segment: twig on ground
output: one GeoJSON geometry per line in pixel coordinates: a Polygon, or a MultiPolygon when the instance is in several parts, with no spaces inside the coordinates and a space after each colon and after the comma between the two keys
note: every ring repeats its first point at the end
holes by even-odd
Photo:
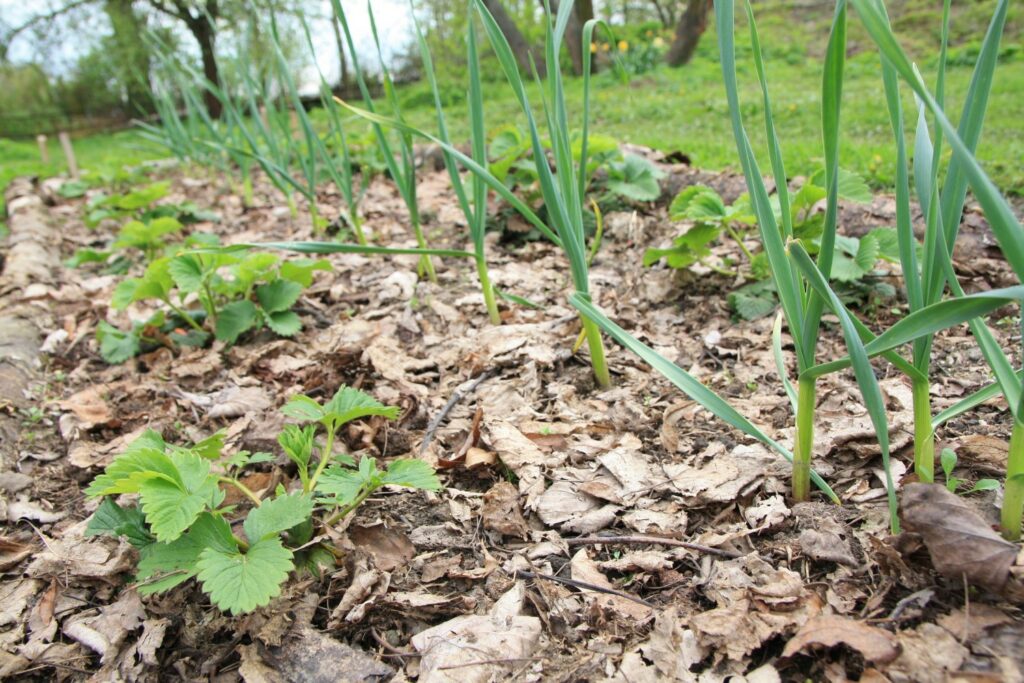
{"type": "Polygon", "coordinates": [[[419,450],[421,455],[425,453],[441,423],[459,401],[472,392],[485,380],[496,374],[498,368],[492,368],[485,371],[475,378],[464,383],[455,390],[447,403],[434,419],[429,423],[419,450]]]}
{"type": "Polygon", "coordinates": [[[516,578],[539,579],[543,579],[552,581],[584,590],[588,590],[613,595],[618,596],[651,608],[656,606],[643,599],[624,592],[593,584],[557,576],[520,570],[516,570],[516,578]]]}
{"type": "Polygon", "coordinates": [[[703,545],[676,539],[645,535],[602,536],[590,536],[562,539],[570,546],[576,545],[619,544],[643,544],[647,543],[681,547],[700,552],[718,555],[734,559],[744,555],[737,552],[703,545]]]}
{"type": "Polygon", "coordinates": [[[483,665],[504,664],[525,661],[537,661],[543,658],[539,657],[520,657],[516,658],[493,659],[468,662],[440,667],[436,670],[449,670],[468,667],[472,666],[483,665]]]}

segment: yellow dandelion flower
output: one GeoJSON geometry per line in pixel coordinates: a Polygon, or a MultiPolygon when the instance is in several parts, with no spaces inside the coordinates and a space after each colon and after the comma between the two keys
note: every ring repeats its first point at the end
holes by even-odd
{"type": "Polygon", "coordinates": [[[628,50],[629,46],[628,42],[624,40],[620,40],[617,46],[620,52],[624,52],[628,50]]]}
{"type": "Polygon", "coordinates": [[[600,47],[601,51],[605,52],[609,51],[609,47],[610,47],[608,43],[602,43],[600,47]]]}
{"type": "Polygon", "coordinates": [[[592,42],[590,44],[590,51],[591,53],[595,53],[598,51],[598,47],[596,43],[592,42]]]}
{"type": "Polygon", "coordinates": [[[664,39],[660,36],[656,36],[653,41],[653,45],[658,48],[663,47],[664,43],[664,39]]]}

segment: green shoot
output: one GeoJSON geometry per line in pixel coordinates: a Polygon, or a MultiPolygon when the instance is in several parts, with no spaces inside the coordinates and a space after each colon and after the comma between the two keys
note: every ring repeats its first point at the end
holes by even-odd
{"type": "MultiPolygon", "coordinates": [[[[470,177],[469,182],[469,193],[460,175],[457,162],[449,152],[442,147],[443,157],[456,197],[468,224],[474,248],[475,261],[485,304],[492,324],[501,325],[501,320],[488,270],[485,249],[485,237],[487,218],[487,186],[481,180],[470,177]]],[[[469,69],[469,109],[472,158],[481,166],[487,166],[486,144],[483,111],[483,100],[475,24],[470,20],[467,35],[467,61],[469,69]]],[[[424,69],[433,93],[438,123],[438,137],[450,146],[451,143],[430,53],[417,21],[415,23],[424,69]]]]}

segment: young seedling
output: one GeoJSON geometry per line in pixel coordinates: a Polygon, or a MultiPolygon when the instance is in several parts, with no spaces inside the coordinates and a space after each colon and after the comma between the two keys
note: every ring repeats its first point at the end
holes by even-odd
{"type": "MultiPolygon", "coordinates": [[[[940,463],[945,476],[946,488],[952,493],[958,493],[958,489],[966,482],[952,475],[957,465],[958,459],[955,451],[949,448],[943,448],[940,454],[940,463]]],[[[999,482],[993,479],[986,478],[979,480],[967,490],[959,493],[962,495],[969,495],[973,493],[985,491],[996,490],[999,488],[999,482]]]]}
{"type": "MultiPolygon", "coordinates": [[[[816,406],[816,381],[801,374],[815,364],[824,299],[806,285],[786,250],[786,242],[795,236],[788,191],[778,193],[781,222],[778,222],[742,121],[736,74],[732,0],[716,0],[715,7],[721,63],[736,144],[771,275],[794,344],[799,380],[796,389],[791,385],[783,367],[779,368],[782,380],[796,413],[796,430],[793,465],[792,489],[794,500],[807,500],[816,406]]],[[[826,51],[822,95],[822,124],[825,158],[826,213],[823,220],[817,264],[827,280],[832,268],[836,238],[839,170],[838,157],[839,117],[846,46],[846,2],[841,0],[837,4],[826,51]]],[[[773,120],[762,54],[753,14],[748,4],[747,8],[753,57],[764,101],[764,116],[771,163],[776,187],[788,187],[780,147],[773,120]]],[[[880,437],[884,459],[888,460],[887,429],[883,421],[880,437]]],[[[890,485],[890,505],[895,508],[894,492],[890,485]]]]}
{"type": "Polygon", "coordinates": [[[286,454],[296,465],[302,486],[290,492],[281,485],[270,497],[262,498],[246,486],[238,476],[241,469],[268,459],[267,454],[241,454],[222,458],[223,432],[187,448],[166,444],[158,433],[149,430],[128,446],[87,489],[87,496],[104,498],[88,524],[87,535],[105,534],[124,538],[140,551],[135,584],[142,595],[164,592],[194,577],[216,607],[237,616],[270,603],[294,569],[333,563],[335,549],[319,542],[310,546],[316,526],[329,525],[355,508],[384,485],[438,491],[441,485],[431,467],[420,460],[396,460],[381,471],[372,457],[362,457],[357,465],[353,457],[332,452],[335,434],[346,423],[365,416],[397,417],[397,411],[352,388],[343,386],[325,406],[305,397],[293,399],[283,412],[312,423],[303,428],[290,424],[278,438],[286,454]],[[234,487],[253,505],[242,515],[236,505],[225,505],[225,487],[234,487]],[[138,496],[138,503],[123,507],[114,498],[124,495],[138,496]],[[318,425],[327,430],[326,441],[321,447],[315,439],[318,425]],[[314,474],[308,474],[314,450],[318,459],[314,474]],[[232,528],[241,521],[241,535],[232,528]]]}
{"type": "MultiPolygon", "coordinates": [[[[460,207],[467,222],[474,248],[476,268],[486,308],[492,324],[501,325],[501,320],[487,266],[485,239],[487,220],[487,185],[481,180],[471,176],[468,183],[463,181],[457,161],[446,149],[442,148],[443,159],[460,207]]],[[[469,107],[471,152],[473,160],[482,167],[487,166],[487,159],[483,107],[483,100],[475,24],[470,20],[467,35],[467,61],[469,73],[469,107]]],[[[451,147],[450,139],[431,57],[426,41],[420,31],[418,22],[415,23],[424,69],[433,93],[438,125],[438,137],[451,147]]]]}

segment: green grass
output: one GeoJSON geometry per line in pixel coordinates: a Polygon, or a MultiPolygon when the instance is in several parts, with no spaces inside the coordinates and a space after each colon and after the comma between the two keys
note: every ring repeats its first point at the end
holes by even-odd
{"type": "MultiPolygon", "coordinates": [[[[73,145],[79,168],[86,181],[106,184],[115,183],[126,177],[125,168],[135,166],[144,161],[170,156],[167,151],[143,139],[135,131],[123,131],[114,133],[102,133],[73,139],[73,145]]],[[[31,175],[46,178],[67,172],[67,166],[58,139],[52,135],[47,142],[50,164],[41,163],[38,145],[34,140],[18,141],[0,138],[0,158],[3,162],[0,166],[0,231],[6,231],[2,219],[5,214],[4,192],[11,180],[17,177],[31,175]]]]}
{"type": "MultiPolygon", "coordinates": [[[[711,171],[739,170],[712,27],[708,29],[692,62],[679,70],[661,66],[622,85],[611,73],[601,73],[592,81],[592,131],[628,142],[688,155],[694,166],[711,171]]],[[[785,17],[758,4],[754,9],[759,18],[769,84],[773,91],[773,111],[790,175],[807,175],[821,168],[820,107],[822,56],[830,17],[827,6],[801,34],[817,36],[809,43],[793,43],[794,25],[785,23],[785,17]]],[[[840,163],[843,168],[862,174],[876,190],[892,190],[896,161],[877,56],[854,17],[850,20],[851,50],[844,83],[840,163]]],[[[1024,197],[1024,136],[1019,135],[1024,115],[1024,53],[1009,55],[997,69],[978,157],[994,181],[1006,193],[1024,197]]],[[[927,80],[934,71],[942,3],[933,3],[937,9],[895,22],[904,31],[911,54],[920,55],[920,67],[927,80]],[[926,22],[936,35],[922,29],[926,22]]],[[[762,107],[750,50],[739,45],[737,58],[744,118],[759,120],[762,107]]],[[[520,120],[516,103],[503,83],[485,87],[486,119],[494,125],[520,120]]],[[[974,63],[968,63],[947,68],[947,107],[954,122],[958,119],[974,63]]],[[[978,32],[951,50],[951,56],[968,55],[973,44],[983,37],[991,3],[986,3],[982,21],[968,21],[978,32]]],[[[434,113],[429,106],[405,107],[402,112],[412,125],[429,128],[434,113]]],[[[449,114],[453,138],[468,127],[463,106],[454,105],[449,114]]],[[[1004,53],[1020,47],[1020,26],[1011,24],[1004,39],[1004,53]]],[[[759,157],[766,146],[763,126],[750,125],[751,142],[759,157]]],[[[581,108],[579,81],[570,80],[565,84],[570,107],[581,108]]],[[[417,84],[402,92],[409,101],[422,101],[417,84]]],[[[905,111],[917,112],[910,94],[906,93],[905,111]]],[[[540,101],[534,85],[529,92],[532,100],[540,101]]],[[[909,119],[908,130],[912,135],[914,120],[909,119]]]]}
{"type": "MultiPolygon", "coordinates": [[[[597,74],[592,84],[591,132],[666,151],[678,150],[689,156],[694,166],[713,171],[739,170],[719,68],[713,22],[709,27],[691,64],[677,70],[661,66],[623,85],[609,73],[597,74]]],[[[804,10],[776,0],[756,5],[779,135],[784,142],[788,172],[805,176],[822,166],[819,99],[822,57],[832,14],[828,6],[804,10]]],[[[855,18],[850,18],[850,54],[844,86],[840,166],[863,174],[878,191],[892,189],[895,159],[877,54],[855,18]]],[[[998,187],[1007,194],[1024,196],[1024,136],[1020,135],[1024,112],[1024,60],[1022,11],[1012,7],[1003,44],[1007,57],[997,69],[986,123],[977,155],[998,187]]],[[[130,132],[89,136],[74,140],[80,166],[92,178],[112,177],[125,166],[169,155],[130,132]]],[[[923,0],[892,4],[894,28],[928,79],[934,73],[941,18],[941,3],[923,0]]],[[[56,138],[49,140],[51,164],[43,167],[34,141],[14,142],[0,138],[0,195],[12,177],[28,174],[52,175],[66,170],[56,138]]],[[[951,39],[951,60],[968,62],[971,52],[981,40],[994,3],[990,0],[974,3],[954,3],[951,39]]],[[[433,131],[436,116],[427,82],[399,88],[405,118],[416,126],[433,131]]],[[[503,81],[485,84],[485,117],[492,126],[524,121],[510,90],[503,81]]],[[[751,121],[760,115],[761,104],[750,51],[739,46],[737,58],[744,115],[751,121]]],[[[457,142],[469,140],[466,108],[461,100],[466,84],[446,82],[440,73],[452,138],[457,142]]],[[[968,63],[947,70],[947,107],[956,122],[973,66],[968,63]]],[[[566,84],[567,105],[576,113],[582,108],[580,81],[569,79],[566,84]]],[[[750,125],[751,141],[759,156],[765,148],[763,126],[750,125]]],[[[536,85],[527,84],[530,100],[540,102],[536,85]]],[[[917,111],[908,92],[905,107],[908,112],[917,111]]],[[[326,116],[318,110],[313,119],[326,126],[326,116]]],[[[741,12],[737,32],[745,22],[741,12]]]]}

